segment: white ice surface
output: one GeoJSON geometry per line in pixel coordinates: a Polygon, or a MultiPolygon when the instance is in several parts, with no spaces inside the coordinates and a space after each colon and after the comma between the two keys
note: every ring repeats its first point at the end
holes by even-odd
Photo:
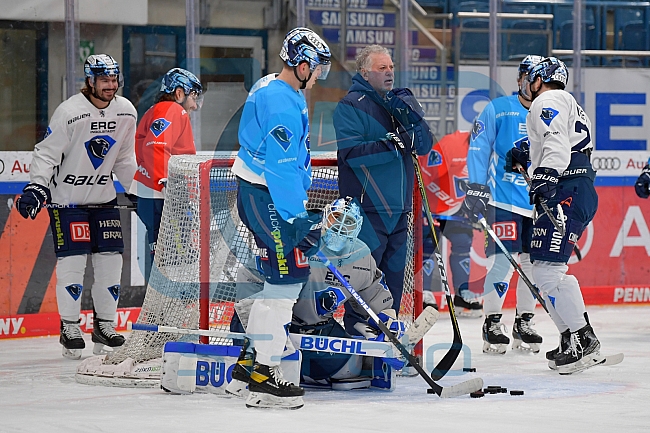
{"type": "MultiPolygon", "coordinates": [[[[260,432],[418,432],[542,432],[547,433],[594,432],[633,432],[650,431],[650,307],[591,307],[589,313],[604,354],[625,352],[625,360],[617,366],[597,367],[573,376],[561,376],[547,369],[544,352],[557,346],[557,331],[545,312],[538,308],[535,327],[545,339],[539,355],[513,353],[510,349],[504,356],[481,353],[480,329],[483,319],[460,319],[460,327],[465,343],[471,351],[471,366],[477,368],[476,373],[451,376],[439,381],[443,386],[477,376],[483,378],[485,386],[494,385],[525,391],[525,395],[516,397],[508,394],[487,395],[479,400],[464,396],[451,399],[442,399],[426,393],[426,383],[419,377],[400,378],[395,392],[365,391],[343,392],[307,390],[305,407],[296,411],[246,409],[243,401],[203,394],[185,396],[169,395],[158,389],[128,389],[82,385],[75,382],[74,373],[78,362],[62,358],[58,337],[0,340],[0,432],[260,432]]],[[[451,342],[452,337],[449,316],[444,313],[425,339],[425,348],[438,343],[451,342]]],[[[503,321],[510,331],[515,311],[506,309],[503,321]]],[[[91,355],[92,345],[88,335],[84,357],[91,355]]],[[[444,352],[435,352],[436,361],[444,352]]],[[[464,366],[458,361],[456,368],[464,366]]]]}

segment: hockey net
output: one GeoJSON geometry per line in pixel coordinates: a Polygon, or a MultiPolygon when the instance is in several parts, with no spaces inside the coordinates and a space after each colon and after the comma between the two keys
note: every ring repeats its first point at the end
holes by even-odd
{"type": "MultiPolygon", "coordinates": [[[[252,235],[240,220],[236,207],[237,189],[236,177],[231,172],[232,159],[200,155],[183,155],[170,158],[168,166],[168,179],[165,202],[153,266],[138,323],[162,325],[191,329],[214,329],[227,331],[234,312],[237,275],[243,264],[248,263],[258,252],[252,235]]],[[[166,342],[182,339],[188,342],[188,337],[175,334],[133,331],[122,346],[101,361],[106,366],[124,364],[135,365],[160,358],[166,342]]],[[[332,157],[312,159],[313,182],[309,192],[308,209],[321,209],[339,196],[336,158],[332,157]]],[[[413,218],[409,215],[409,244],[402,302],[399,314],[401,320],[409,325],[422,310],[421,294],[415,294],[414,262],[414,241],[413,218]]],[[[231,340],[210,337],[210,344],[232,345],[231,340]]],[[[342,305],[335,316],[340,321],[343,309],[342,305]]]]}

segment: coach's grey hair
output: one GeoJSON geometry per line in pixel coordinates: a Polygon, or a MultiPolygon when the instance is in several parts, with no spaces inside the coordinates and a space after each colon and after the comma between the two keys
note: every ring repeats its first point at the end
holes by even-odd
{"type": "Polygon", "coordinates": [[[384,46],[376,45],[370,45],[365,47],[357,54],[356,59],[356,68],[358,73],[363,69],[368,69],[370,66],[370,60],[369,58],[371,54],[385,54],[390,56],[390,52],[384,46]]]}

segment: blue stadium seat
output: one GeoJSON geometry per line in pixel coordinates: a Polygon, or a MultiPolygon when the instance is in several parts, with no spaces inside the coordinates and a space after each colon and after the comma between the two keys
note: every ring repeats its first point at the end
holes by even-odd
{"type": "Polygon", "coordinates": [[[632,68],[639,67],[643,67],[643,61],[637,57],[623,57],[617,56],[615,57],[610,57],[607,62],[604,66],[611,67],[619,67],[617,68],[628,67],[632,68]]]}
{"type": "Polygon", "coordinates": [[[536,54],[544,56],[548,55],[549,51],[547,35],[541,32],[547,29],[547,24],[544,20],[530,19],[521,19],[517,20],[510,20],[509,28],[516,30],[535,30],[538,32],[524,33],[511,33],[507,34],[507,41],[503,59],[510,60],[517,57],[522,58],[526,55],[531,54],[536,54]]]}
{"type": "Polygon", "coordinates": [[[455,10],[457,12],[489,12],[489,0],[478,1],[474,0],[475,1],[466,1],[458,3],[455,10]]]}
{"type": "Polygon", "coordinates": [[[503,2],[500,11],[506,13],[512,13],[535,14],[541,14],[548,13],[547,5],[536,3],[511,3],[503,2]]]}
{"type": "MultiPolygon", "coordinates": [[[[591,57],[587,56],[582,56],[581,62],[582,66],[583,67],[587,67],[594,66],[594,63],[591,57]]],[[[568,67],[571,67],[572,65],[573,60],[573,56],[558,56],[558,58],[564,62],[568,67]]]]}
{"type": "Polygon", "coordinates": [[[648,50],[647,41],[647,25],[642,21],[629,22],[621,28],[621,49],[626,50],[648,50]]]}
{"type": "Polygon", "coordinates": [[[488,39],[489,19],[467,19],[462,21],[462,29],[481,29],[484,31],[476,32],[468,32],[462,31],[460,41],[460,59],[466,59],[487,60],[489,56],[489,37],[488,39]]]}
{"type": "Polygon", "coordinates": [[[617,6],[613,8],[614,16],[614,29],[615,33],[614,44],[614,49],[624,49],[622,46],[623,42],[622,40],[623,30],[627,25],[635,23],[643,23],[645,18],[644,10],[640,8],[617,6]]]}

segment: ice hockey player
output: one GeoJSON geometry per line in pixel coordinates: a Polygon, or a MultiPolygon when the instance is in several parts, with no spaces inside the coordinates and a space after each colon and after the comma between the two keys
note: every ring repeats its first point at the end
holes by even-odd
{"type": "MultiPolygon", "coordinates": [[[[323,244],[322,251],[346,278],[373,311],[378,311],[380,319],[400,337],[405,327],[397,318],[392,306],[392,296],[385,283],[383,274],[377,267],[368,247],[357,237],[361,229],[363,218],[358,204],[348,197],[338,199],[325,207],[323,214],[322,236],[323,244]]],[[[348,302],[357,313],[367,320],[355,323],[356,331],[367,339],[383,340],[384,336],[379,331],[376,323],[368,319],[368,315],[350,295],[340,282],[317,257],[310,257],[311,274],[308,282],[304,284],[293,310],[293,316],[289,330],[292,333],[335,337],[352,338],[333,317],[338,307],[348,302]]],[[[301,382],[310,385],[331,387],[335,389],[369,388],[372,378],[367,373],[362,356],[309,351],[304,350],[302,354],[301,382]]],[[[238,276],[238,301],[235,305],[237,313],[230,330],[243,333],[243,326],[248,322],[248,312],[257,292],[262,290],[262,277],[258,270],[244,268],[238,276]]],[[[249,372],[254,356],[254,350],[246,343],[232,374],[233,380],[226,389],[229,393],[240,396],[245,394],[246,383],[250,383],[249,372]]],[[[438,315],[435,310],[430,310],[430,314],[438,315]]]]}
{"type": "Polygon", "coordinates": [[[291,311],[304,282],[309,279],[309,263],[306,257],[318,250],[321,220],[320,214],[306,212],[307,190],[311,184],[308,109],[301,89],[310,89],[317,79],[325,79],[329,71],[331,54],[328,45],[314,32],[306,28],[295,28],[286,35],[280,54],[284,67],[275,80],[265,80],[265,86],[259,86],[247,97],[239,127],[239,139],[241,147],[231,169],[238,179],[237,207],[240,218],[254,235],[256,243],[262,252],[262,266],[265,278],[264,290],[251,307],[248,330],[252,334],[272,334],[272,339],[256,342],[255,347],[257,353],[247,407],[277,407],[302,408],[304,390],[283,379],[279,363],[287,341],[286,326],[291,322],[291,311]]]}
{"type": "MultiPolygon", "coordinates": [[[[527,146],[526,117],[531,101],[521,89],[525,86],[529,70],[542,60],[541,56],[529,55],[522,60],[518,68],[517,83],[520,90],[518,94],[496,98],[486,106],[474,123],[467,160],[469,183],[464,205],[470,219],[476,220],[478,214],[482,214],[491,225],[504,229],[496,231],[505,247],[520,264],[525,273],[531,278],[532,266],[530,259],[530,240],[532,233],[532,206],[529,202],[527,184],[521,174],[505,171],[507,152],[515,146],[527,146]]],[[[484,282],[483,307],[486,316],[482,329],[482,336],[484,341],[483,352],[488,353],[504,354],[511,339],[503,332],[505,327],[501,322],[502,308],[514,270],[506,256],[489,236],[485,254],[492,259],[484,282]]],[[[538,353],[542,338],[532,327],[536,300],[523,280],[519,279],[516,290],[516,316],[512,331],[514,349],[538,353]]]]}
{"type": "Polygon", "coordinates": [[[648,198],[650,195],[650,157],[647,164],[644,167],[640,175],[635,183],[635,191],[638,197],[643,198],[648,198]]]}
{"type": "Polygon", "coordinates": [[[567,264],[575,243],[594,216],[598,206],[598,198],[594,186],[595,173],[590,162],[590,157],[593,147],[590,137],[591,121],[570,93],[564,90],[568,81],[568,70],[565,64],[553,56],[542,60],[529,71],[524,93],[532,102],[526,122],[530,146],[529,153],[521,149],[512,148],[513,165],[517,163],[524,167],[530,163],[528,171],[531,175],[530,201],[537,208],[543,202],[554,212],[553,216],[566,228],[564,236],[557,230],[548,216],[540,209],[536,209],[539,216],[534,223],[531,243],[532,275],[544,298],[549,312],[561,335],[560,347],[546,355],[563,375],[583,370],[599,363],[600,343],[587,319],[585,305],[578,281],[574,276],[567,274],[567,264]]]}
{"type": "Polygon", "coordinates": [[[134,142],[136,126],[136,110],[127,99],[116,94],[123,81],[118,63],[108,54],[89,55],[84,64],[85,84],[80,93],[69,98],[57,107],[50,121],[45,138],[34,147],[30,175],[30,181],[15,204],[21,217],[34,219],[47,203],[57,259],[56,270],[57,281],[56,290],[58,308],[61,319],[60,342],[63,346],[63,355],[78,360],[85,345],[79,323],[82,293],[87,256],[91,257],[94,274],[92,290],[94,321],[92,340],[95,344],[93,354],[103,353],[104,346],[115,347],[123,344],[125,338],[114,331],[114,323],[120,290],[124,246],[119,211],[110,206],[117,204],[116,193],[112,178],[113,171],[128,192],[136,169],[134,142]],[[106,205],[105,208],[83,208],[84,205],[106,205]]]}
{"type": "MultiPolygon", "coordinates": [[[[433,217],[439,221],[439,228],[436,232],[440,243],[439,232],[451,242],[451,251],[449,261],[455,293],[453,301],[458,316],[477,317],[482,316],[482,306],[479,299],[469,290],[470,256],[474,228],[465,215],[462,205],[465,192],[461,186],[467,182],[468,175],[466,162],[469,144],[469,132],[456,131],[443,137],[428,154],[418,157],[421,168],[423,181],[427,190],[427,196],[433,217]]],[[[423,230],[425,258],[431,255],[435,246],[428,225],[423,230]]],[[[432,293],[424,288],[423,299],[433,299],[432,293]]]]}
{"type": "Polygon", "coordinates": [[[193,132],[189,114],[201,108],[203,97],[203,87],[199,80],[193,73],[181,68],[173,68],[164,75],[162,82],[158,102],[145,113],[137,129],[135,150],[138,167],[130,190],[131,194],[137,195],[137,214],[147,229],[147,252],[145,256],[144,270],[145,282],[149,280],[161,220],[167,176],[167,164],[171,155],[196,154],[193,132]]]}

